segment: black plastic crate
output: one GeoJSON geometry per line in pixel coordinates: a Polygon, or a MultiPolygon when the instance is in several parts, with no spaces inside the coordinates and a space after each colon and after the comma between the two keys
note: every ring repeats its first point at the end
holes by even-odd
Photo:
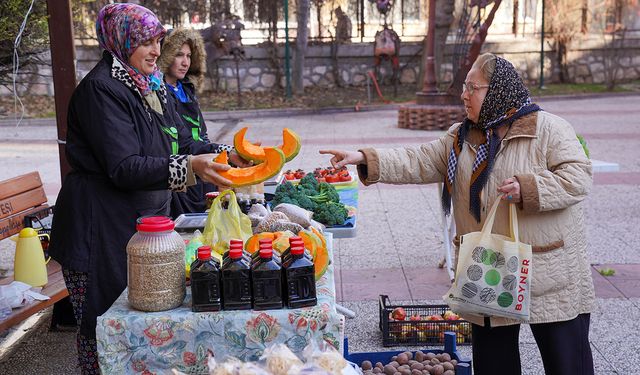
{"type": "Polygon", "coordinates": [[[445,332],[456,332],[456,344],[461,345],[471,345],[471,323],[462,319],[456,320],[427,320],[427,317],[436,315],[441,317],[449,308],[447,304],[429,305],[392,305],[387,295],[379,295],[379,327],[382,332],[383,346],[422,345],[444,345],[445,332]],[[396,307],[402,307],[406,313],[406,320],[393,320],[390,315],[396,307]]]}

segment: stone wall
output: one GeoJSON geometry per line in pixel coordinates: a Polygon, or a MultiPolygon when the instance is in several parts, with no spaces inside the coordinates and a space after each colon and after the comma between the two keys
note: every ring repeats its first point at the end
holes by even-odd
{"type": "MultiPolygon", "coordinates": [[[[614,76],[618,82],[622,82],[640,79],[640,38],[626,39],[622,49],[609,48],[603,40],[591,37],[573,43],[568,53],[568,71],[570,80],[577,83],[605,83],[614,76]]],[[[368,71],[374,69],[373,44],[341,44],[336,59],[332,59],[331,47],[327,45],[313,45],[309,47],[305,63],[304,84],[327,87],[336,86],[336,75],[344,85],[366,85],[368,71]]],[[[278,52],[279,59],[277,69],[269,56],[271,52],[268,47],[256,46],[246,46],[246,58],[238,63],[241,91],[267,91],[277,87],[284,87],[284,46],[280,45],[278,52]]],[[[510,60],[520,71],[524,79],[530,83],[538,82],[540,70],[539,40],[515,38],[511,40],[486,42],[482,51],[497,53],[510,60]]],[[[402,43],[400,58],[400,82],[405,85],[416,84],[419,78],[419,68],[421,61],[421,42],[402,43]]],[[[217,71],[217,77],[209,72],[204,88],[216,87],[221,90],[237,91],[236,63],[231,57],[219,60],[216,68],[211,66],[209,71],[217,71]]],[[[85,76],[101,57],[97,47],[78,46],[76,50],[78,80],[85,76]]],[[[41,76],[25,90],[32,94],[53,95],[50,66],[43,66],[39,72],[41,76]]],[[[555,51],[549,49],[545,54],[545,83],[557,81],[559,69],[556,63],[555,51]]],[[[445,62],[440,66],[439,82],[449,82],[452,78],[451,54],[453,47],[448,45],[445,51],[445,62]]],[[[380,74],[384,83],[390,83],[391,67],[389,60],[381,63],[380,74]]],[[[8,90],[0,90],[0,94],[8,94],[8,90]]]]}

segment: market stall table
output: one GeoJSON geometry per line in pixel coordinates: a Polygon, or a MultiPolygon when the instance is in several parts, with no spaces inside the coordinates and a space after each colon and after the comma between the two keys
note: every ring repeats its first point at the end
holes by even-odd
{"type": "Polygon", "coordinates": [[[167,311],[150,313],[134,310],[128,305],[126,289],[107,312],[98,318],[96,332],[100,369],[105,374],[139,373],[146,370],[158,374],[170,374],[172,368],[187,373],[206,373],[207,354],[211,353],[217,358],[223,359],[227,356],[233,356],[243,360],[256,360],[267,346],[277,343],[285,343],[293,352],[301,352],[309,342],[329,342],[341,352],[344,335],[344,316],[337,312],[333,260],[333,235],[326,233],[329,257],[332,261],[326,272],[317,283],[318,306],[308,308],[256,311],[252,310],[197,313],[191,311],[191,298],[189,288],[184,303],[178,308],[167,311]]]}

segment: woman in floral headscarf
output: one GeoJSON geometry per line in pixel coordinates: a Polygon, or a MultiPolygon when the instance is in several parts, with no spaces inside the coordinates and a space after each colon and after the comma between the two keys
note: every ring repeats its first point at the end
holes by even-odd
{"type": "Polygon", "coordinates": [[[49,253],[62,265],[65,280],[80,328],[77,339],[79,364],[83,374],[98,373],[95,336],[96,318],[107,310],[127,286],[126,244],[135,231],[136,218],[145,215],[168,215],[171,191],[183,191],[195,182],[195,175],[212,184],[228,186],[229,182],[216,172],[229,168],[213,162],[215,145],[189,142],[190,137],[183,137],[178,153],[172,153],[171,140],[181,122],[168,95],[155,62],[160,54],[160,40],[166,32],[154,14],[143,6],[122,3],[106,5],[99,13],[96,30],[100,45],[104,50],[102,59],[76,88],[69,105],[66,155],[72,170],[65,178],[55,206],[49,253]]]}
{"type": "MultiPolygon", "coordinates": [[[[444,136],[433,142],[419,146],[393,149],[363,149],[357,152],[328,150],[320,152],[333,155],[331,162],[336,167],[352,164],[357,165],[361,180],[366,185],[378,182],[401,184],[420,184],[444,182],[442,201],[445,211],[453,210],[458,238],[466,233],[481,231],[489,207],[498,198],[517,204],[520,241],[532,245],[533,253],[530,316],[529,323],[541,354],[546,374],[594,374],[593,361],[588,337],[590,318],[595,299],[589,263],[586,257],[585,224],[582,202],[592,186],[592,168],[571,125],[563,119],[543,111],[530,100],[529,92],[511,62],[491,54],[482,54],[467,75],[462,94],[467,116],[462,123],[454,124],[444,136]]],[[[464,318],[472,323],[472,334],[474,374],[521,374],[518,337],[521,321],[505,318],[463,314],[464,318]]],[[[510,234],[508,205],[500,205],[494,224],[494,232],[506,236],[510,234]]]]}

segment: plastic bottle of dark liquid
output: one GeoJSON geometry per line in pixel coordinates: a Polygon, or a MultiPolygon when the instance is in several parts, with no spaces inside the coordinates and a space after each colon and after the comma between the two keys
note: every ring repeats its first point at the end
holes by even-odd
{"type": "Polygon", "coordinates": [[[314,263],[305,257],[304,252],[304,245],[295,242],[291,246],[290,256],[284,266],[285,280],[286,285],[285,292],[286,304],[290,309],[311,306],[317,305],[314,263]]]}
{"type": "Polygon", "coordinates": [[[239,247],[242,252],[242,256],[247,262],[249,265],[251,262],[251,255],[245,251],[243,251],[243,241],[239,239],[231,239],[230,241],[229,250],[227,251],[223,254],[223,259],[222,263],[223,267],[224,265],[227,261],[229,257],[230,252],[233,248],[237,248],[239,247]]]}
{"type": "Polygon", "coordinates": [[[273,260],[273,250],[270,245],[261,245],[259,261],[253,266],[252,270],[253,310],[279,309],[283,308],[283,277],[282,270],[279,264],[273,260]]]}
{"type": "Polygon", "coordinates": [[[290,256],[290,252],[295,243],[301,245],[304,249],[304,254],[304,255],[307,259],[313,263],[313,258],[308,250],[304,247],[304,243],[300,236],[293,236],[289,238],[289,246],[283,253],[281,258],[283,267],[287,261],[290,256]]]}
{"type": "MultiPolygon", "coordinates": [[[[251,254],[251,259],[250,263],[252,268],[260,261],[260,253],[261,252],[257,251],[251,254]]],[[[265,246],[272,249],[272,240],[268,238],[264,238],[259,240],[259,249],[265,246]]],[[[282,264],[282,260],[280,256],[278,255],[276,251],[273,251],[272,254],[273,260],[280,265],[282,264]]]]}
{"type": "Polygon", "coordinates": [[[233,245],[229,252],[229,255],[222,269],[223,297],[223,310],[247,310],[252,308],[252,295],[251,272],[250,265],[243,256],[242,246],[233,245]]]}
{"type": "Polygon", "coordinates": [[[191,268],[192,311],[196,312],[213,311],[220,311],[222,306],[221,289],[221,274],[217,262],[211,259],[211,248],[208,246],[199,247],[198,254],[198,263],[194,262],[195,268],[191,268]]]}

